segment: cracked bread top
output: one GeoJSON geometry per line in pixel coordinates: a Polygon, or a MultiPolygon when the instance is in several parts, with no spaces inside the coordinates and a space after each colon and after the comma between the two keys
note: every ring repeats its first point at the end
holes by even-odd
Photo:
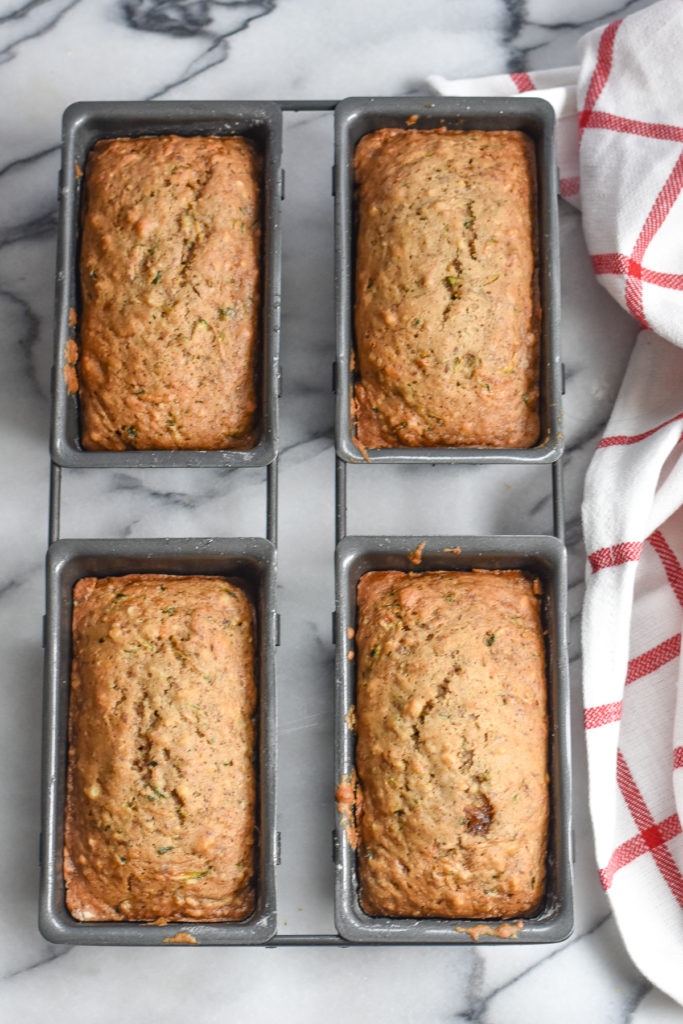
{"type": "Polygon", "coordinates": [[[521,132],[382,129],[362,137],[354,154],[357,218],[355,301],[355,338],[359,377],[354,398],[358,441],[363,448],[457,446],[462,447],[527,448],[539,440],[539,309],[537,291],[535,204],[535,158],[532,140],[521,132]]]}
{"type": "Polygon", "coordinates": [[[90,450],[245,449],[255,446],[258,423],[257,376],[260,304],[261,224],[261,160],[248,138],[160,136],[103,140],[94,145],[86,164],[80,259],[81,302],[79,379],[82,445],[90,450]]]}
{"type": "Polygon", "coordinates": [[[76,919],[86,921],[216,921],[245,919],[254,907],[254,714],[257,696],[254,678],[253,607],[243,590],[230,580],[214,577],[132,575],[120,577],[81,579],[74,588],[73,639],[64,861],[67,908],[76,919]]]}
{"type": "Polygon", "coordinates": [[[358,586],[357,673],[356,707],[357,725],[356,767],[360,791],[358,864],[361,906],[368,914],[395,917],[501,918],[526,914],[538,904],[544,889],[548,803],[546,687],[543,643],[536,583],[517,571],[434,572],[410,573],[389,571],[364,574],[358,586]]]}

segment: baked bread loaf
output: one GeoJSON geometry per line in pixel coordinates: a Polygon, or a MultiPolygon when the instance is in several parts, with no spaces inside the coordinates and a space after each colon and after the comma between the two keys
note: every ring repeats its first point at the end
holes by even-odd
{"type": "Polygon", "coordinates": [[[260,159],[250,139],[239,137],[194,137],[162,136],[101,140],[91,150],[86,164],[80,261],[81,288],[79,385],[82,445],[89,450],[158,449],[247,449],[257,442],[257,376],[261,262],[260,159]]]}
{"type": "Polygon", "coordinates": [[[464,447],[527,448],[539,440],[539,311],[536,280],[535,163],[532,141],[522,132],[383,129],[362,137],[355,151],[357,218],[355,333],[359,378],[354,391],[358,441],[362,448],[459,446],[464,447]]]}
{"type": "Polygon", "coordinates": [[[257,696],[254,677],[253,608],[245,593],[231,581],[214,577],[131,575],[122,577],[81,579],[74,588],[73,639],[64,865],[67,907],[75,919],[85,921],[238,921],[248,916],[254,907],[254,713],[257,696]]]}
{"type": "Polygon", "coordinates": [[[428,572],[418,574],[389,571],[367,573],[358,583],[356,767],[360,791],[358,864],[361,906],[368,914],[393,917],[506,918],[531,912],[544,892],[546,839],[548,814],[546,692],[543,642],[535,584],[516,571],[428,572]]]}

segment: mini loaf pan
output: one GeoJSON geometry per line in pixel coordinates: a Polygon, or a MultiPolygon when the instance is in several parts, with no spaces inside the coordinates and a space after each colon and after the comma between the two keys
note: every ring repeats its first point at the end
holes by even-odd
{"type": "Polygon", "coordinates": [[[45,625],[45,663],[43,737],[41,864],[39,924],[43,936],[51,942],[96,945],[162,945],[176,942],[203,945],[241,945],[266,943],[276,932],[275,868],[277,860],[277,837],[275,829],[275,792],[276,732],[274,654],[276,630],[275,593],[275,550],[266,539],[233,540],[210,538],[198,540],[59,540],[50,547],[47,557],[47,609],[45,625]],[[77,922],[66,908],[63,868],[64,828],[68,738],[68,713],[71,667],[72,588],[79,578],[124,575],[130,573],[151,573],[222,576],[240,580],[255,602],[256,612],[258,710],[257,715],[257,812],[255,868],[256,908],[245,922],[173,922],[167,925],[130,922],[77,922]]]}
{"type": "Polygon", "coordinates": [[[336,443],[338,455],[348,462],[547,463],[557,460],[562,454],[561,414],[562,370],[559,347],[559,257],[556,165],[553,109],[545,100],[517,98],[382,97],[344,99],[335,109],[335,160],[334,177],[335,213],[336,361],[334,379],[336,394],[336,443]],[[354,440],[354,425],[351,408],[355,378],[353,321],[356,236],[353,163],[355,147],[363,135],[384,128],[419,129],[440,128],[470,130],[522,130],[534,141],[537,167],[538,266],[542,315],[540,357],[540,442],[529,449],[447,447],[427,448],[378,448],[362,453],[354,440]]]}
{"type": "Polygon", "coordinates": [[[569,694],[566,629],[566,554],[563,545],[554,537],[431,537],[425,541],[418,567],[409,559],[423,538],[407,537],[347,537],[338,544],[336,558],[336,606],[335,629],[336,657],[335,764],[337,783],[351,776],[355,768],[355,733],[349,725],[356,699],[355,659],[349,657],[357,624],[356,591],[360,577],[370,571],[396,570],[410,572],[517,569],[542,580],[542,622],[546,637],[547,679],[548,687],[550,810],[545,892],[540,906],[531,915],[509,919],[476,919],[396,918],[368,916],[361,908],[358,897],[357,856],[346,835],[344,820],[338,815],[335,874],[335,917],[337,930],[344,939],[357,943],[470,943],[476,938],[480,943],[556,943],[570,935],[573,925],[571,845],[571,787],[569,694]],[[500,926],[513,925],[520,920],[524,923],[507,938],[500,926]]]}
{"type": "Polygon", "coordinates": [[[64,113],[62,131],[62,163],[59,179],[59,207],[54,359],[52,389],[51,455],[56,464],[68,467],[123,467],[127,468],[174,467],[254,467],[268,465],[276,454],[278,439],[279,347],[281,288],[281,228],[280,224],[282,117],[278,104],[263,102],[146,101],[142,102],[82,102],[71,105],[64,113]],[[220,136],[241,135],[252,138],[263,157],[261,331],[261,349],[259,369],[260,437],[253,448],[243,451],[154,450],[88,451],[81,446],[78,395],[68,393],[64,372],[67,342],[72,337],[78,344],[78,322],[80,314],[79,264],[80,213],[83,174],[90,149],[99,139],[167,134],[220,136]],[[72,327],[72,309],[76,314],[76,324],[72,327]]]}

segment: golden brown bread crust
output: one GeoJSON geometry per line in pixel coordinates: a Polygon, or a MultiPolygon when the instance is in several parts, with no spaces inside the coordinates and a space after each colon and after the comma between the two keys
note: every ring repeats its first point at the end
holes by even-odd
{"type": "Polygon", "coordinates": [[[257,423],[257,375],[261,263],[260,159],[250,140],[239,137],[195,137],[161,136],[99,141],[90,152],[86,167],[80,265],[81,295],[79,376],[82,444],[87,449],[247,449],[255,444],[257,423]]]}
{"type": "Polygon", "coordinates": [[[245,919],[254,907],[254,712],[256,700],[251,602],[237,585],[223,578],[134,575],[101,579],[83,578],[74,587],[73,642],[64,861],[67,907],[75,919],[89,921],[216,921],[245,919]]]}
{"type": "Polygon", "coordinates": [[[539,902],[543,892],[548,811],[546,690],[543,643],[535,584],[518,572],[430,572],[418,574],[386,571],[365,574],[358,584],[356,767],[361,791],[359,867],[361,905],[368,914],[393,917],[500,918],[526,914],[539,902]]]}
{"type": "Polygon", "coordinates": [[[526,448],[538,442],[538,358],[539,313],[536,282],[535,171],[533,144],[523,133],[512,131],[426,131],[383,129],[362,137],[354,153],[358,215],[355,309],[355,333],[359,370],[354,402],[358,441],[363,448],[460,446],[467,447],[526,448]]]}

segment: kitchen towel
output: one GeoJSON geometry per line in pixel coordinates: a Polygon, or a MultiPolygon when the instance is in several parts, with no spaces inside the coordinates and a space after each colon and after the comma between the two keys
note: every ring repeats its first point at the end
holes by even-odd
{"type": "Polygon", "coordinates": [[[661,0],[650,7],[587,34],[579,41],[579,67],[454,83],[434,75],[429,81],[434,91],[456,95],[544,94],[558,112],[558,154],[561,195],[581,208],[584,233],[597,279],[642,326],[605,433],[596,450],[586,476],[582,514],[586,559],[586,583],[582,630],[584,718],[589,770],[589,794],[598,868],[624,942],[638,968],[656,985],[683,1005],[683,673],[680,653],[683,622],[683,159],[683,1],[661,0]]]}

